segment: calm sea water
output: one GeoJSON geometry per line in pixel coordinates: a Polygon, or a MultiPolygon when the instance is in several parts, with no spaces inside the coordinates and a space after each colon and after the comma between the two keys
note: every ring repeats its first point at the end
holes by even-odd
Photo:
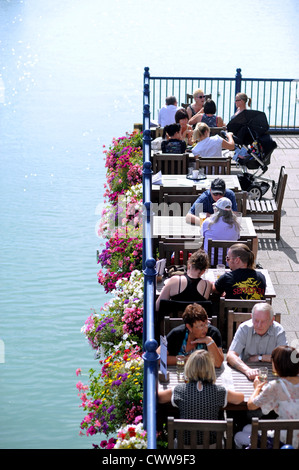
{"type": "Polygon", "coordinates": [[[0,184],[1,224],[0,345],[5,347],[4,357],[0,358],[0,448],[21,449],[39,448],[90,448],[94,438],[79,437],[79,424],[84,416],[77,396],[75,371],[78,366],[86,370],[95,366],[93,354],[80,330],[92,308],[99,309],[108,298],[97,283],[96,251],[100,243],[94,231],[103,198],[105,171],[101,145],[108,146],[113,138],[132,130],[134,122],[142,122],[142,80],[144,66],[149,66],[153,75],[186,75],[233,76],[237,67],[241,66],[244,76],[298,78],[298,43],[296,39],[298,16],[295,1],[249,1],[244,5],[234,0],[224,3],[217,0],[205,8],[194,0],[185,5],[177,1],[135,1],[59,0],[0,0],[0,184]]]}

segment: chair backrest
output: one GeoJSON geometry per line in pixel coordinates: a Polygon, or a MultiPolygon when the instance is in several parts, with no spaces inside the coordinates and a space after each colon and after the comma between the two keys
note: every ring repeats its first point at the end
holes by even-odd
{"type": "MultiPolygon", "coordinates": [[[[229,248],[233,245],[237,243],[237,241],[227,240],[216,240],[208,239],[208,254],[210,262],[210,266],[213,268],[218,264],[222,264],[226,265],[226,258],[229,248]]],[[[246,240],[242,240],[242,244],[246,244],[252,251],[252,239],[248,239],[246,240]]]]}
{"type": "Polygon", "coordinates": [[[225,131],[226,129],[226,127],[210,127],[210,135],[211,137],[216,135],[220,135],[221,131],[225,131]]]}
{"type": "Polygon", "coordinates": [[[181,317],[185,310],[188,305],[196,303],[202,306],[206,311],[209,317],[213,317],[213,305],[211,300],[187,301],[189,300],[183,301],[169,300],[161,299],[160,303],[159,312],[164,316],[168,316],[172,318],[176,318],[181,317]]]}
{"type": "Polygon", "coordinates": [[[235,191],[235,196],[237,207],[238,212],[241,212],[243,216],[246,216],[246,212],[247,208],[246,209],[246,204],[248,193],[245,191],[237,191],[236,193],[235,191]]]}
{"type": "Polygon", "coordinates": [[[228,344],[228,313],[230,309],[234,311],[239,312],[251,313],[253,307],[256,303],[265,302],[267,300],[253,300],[233,299],[229,299],[224,297],[220,297],[219,304],[218,325],[225,347],[226,345],[227,350],[231,342],[228,344]]]}
{"type": "MultiPolygon", "coordinates": [[[[251,309],[250,311],[246,312],[242,312],[238,311],[228,310],[227,319],[227,347],[228,349],[232,341],[233,337],[239,326],[239,325],[245,321],[249,320],[251,317],[251,309]]],[[[279,323],[281,323],[281,314],[279,313],[275,313],[274,316],[274,320],[279,323]]],[[[247,302],[252,302],[252,307],[251,308],[252,310],[253,305],[257,303],[256,301],[249,301],[247,302]]],[[[243,304],[239,303],[239,309],[241,304],[242,307],[242,305],[243,304]]],[[[263,302],[265,301],[260,301],[263,302]]]]}
{"type": "MultiPolygon", "coordinates": [[[[164,334],[165,336],[174,328],[183,324],[183,319],[179,317],[178,318],[174,318],[167,316],[165,316],[164,319],[164,334]]],[[[208,317],[210,324],[216,327],[217,327],[217,316],[211,316],[213,317],[208,317]]]]}
{"type": "Polygon", "coordinates": [[[204,174],[209,175],[230,175],[231,173],[231,157],[213,157],[211,158],[200,158],[196,160],[196,169],[202,169],[204,170],[204,174]]]}
{"type": "Polygon", "coordinates": [[[159,259],[166,259],[166,266],[169,266],[173,264],[178,265],[186,265],[191,253],[192,254],[200,248],[196,243],[195,246],[191,248],[186,249],[185,245],[183,240],[179,243],[164,243],[163,241],[159,241],[159,259]]]}
{"type": "Polygon", "coordinates": [[[189,155],[188,153],[180,154],[159,153],[153,155],[152,160],[152,167],[154,175],[160,171],[164,174],[174,175],[177,174],[183,174],[187,175],[188,169],[189,155]]]}
{"type": "Polygon", "coordinates": [[[202,420],[180,419],[175,419],[172,417],[168,417],[168,449],[186,449],[190,448],[193,449],[200,448],[207,449],[212,448],[210,443],[211,437],[211,432],[216,433],[216,444],[214,448],[220,449],[224,448],[228,449],[232,449],[233,433],[233,418],[228,418],[225,420],[202,420]],[[202,444],[198,445],[199,432],[202,437],[202,444]]]}
{"type": "Polygon", "coordinates": [[[273,449],[279,449],[282,445],[287,444],[292,445],[294,431],[297,430],[299,433],[299,420],[283,420],[279,419],[267,420],[260,420],[255,417],[252,420],[251,443],[251,449],[267,449],[267,431],[274,431],[273,442],[273,449]],[[281,431],[285,431],[285,436],[282,441],[280,434],[281,431]]]}
{"type": "MultiPolygon", "coordinates": [[[[161,208],[164,213],[161,215],[171,215],[171,211],[175,216],[185,216],[189,211],[191,207],[198,197],[198,194],[181,195],[183,194],[164,194],[164,201],[165,205],[161,208]]],[[[202,207],[202,204],[196,204],[199,208],[202,207]]]]}
{"type": "Polygon", "coordinates": [[[285,172],[285,168],[283,165],[280,170],[280,174],[279,176],[277,188],[275,196],[275,200],[278,210],[280,210],[281,209],[285,191],[286,187],[287,179],[288,175],[285,172]]]}
{"type": "Polygon", "coordinates": [[[189,196],[198,195],[198,192],[196,188],[196,185],[190,186],[180,186],[174,187],[176,186],[170,187],[161,185],[159,188],[159,203],[165,202],[165,196],[168,195],[177,195],[181,197],[182,196],[189,196]]]}

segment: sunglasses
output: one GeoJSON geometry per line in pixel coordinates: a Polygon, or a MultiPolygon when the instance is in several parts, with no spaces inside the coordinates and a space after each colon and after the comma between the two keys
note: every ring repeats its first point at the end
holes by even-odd
{"type": "Polygon", "coordinates": [[[201,99],[205,98],[205,95],[202,95],[198,96],[199,99],[201,99]]]}

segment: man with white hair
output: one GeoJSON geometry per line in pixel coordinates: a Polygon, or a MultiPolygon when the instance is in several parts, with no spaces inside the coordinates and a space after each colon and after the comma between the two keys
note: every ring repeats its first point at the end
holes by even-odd
{"type": "Polygon", "coordinates": [[[274,314],[272,306],[266,302],[262,302],[254,305],[252,310],[251,319],[242,323],[238,328],[235,334],[227,355],[227,362],[233,367],[244,373],[250,380],[254,380],[255,376],[258,375],[258,369],[252,369],[246,363],[254,362],[267,363],[271,362],[271,354],[274,348],[280,345],[288,345],[284,329],[280,323],[274,321],[274,314]]]}

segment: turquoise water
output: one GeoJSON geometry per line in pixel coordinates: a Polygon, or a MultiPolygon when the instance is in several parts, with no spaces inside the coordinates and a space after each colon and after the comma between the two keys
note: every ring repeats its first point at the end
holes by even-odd
{"type": "Polygon", "coordinates": [[[235,1],[229,2],[230,8],[217,1],[205,8],[194,1],[189,2],[187,8],[177,1],[168,2],[120,1],[101,2],[94,0],[50,0],[0,0],[0,192],[1,222],[0,345],[5,347],[4,356],[0,357],[0,448],[90,448],[95,438],[79,437],[79,425],[84,416],[77,396],[75,371],[78,367],[87,370],[95,365],[93,354],[80,330],[92,307],[98,309],[108,300],[97,280],[96,250],[100,247],[95,229],[103,199],[105,171],[101,145],[110,145],[113,136],[118,137],[133,128],[133,122],[142,122],[142,79],[144,66],[149,66],[152,74],[233,76],[239,66],[247,76],[298,78],[298,43],[295,35],[298,18],[295,1],[285,1],[282,7],[278,1],[248,1],[244,7],[235,1]],[[244,34],[244,25],[251,25],[253,32],[244,34]],[[281,41],[272,43],[273,29],[281,41]],[[242,46],[235,39],[239,28],[242,46]],[[183,34],[180,28],[183,23],[188,32],[183,34]],[[151,34],[143,34],[147,27],[151,34]],[[198,25],[193,19],[198,14],[198,25]]]}

